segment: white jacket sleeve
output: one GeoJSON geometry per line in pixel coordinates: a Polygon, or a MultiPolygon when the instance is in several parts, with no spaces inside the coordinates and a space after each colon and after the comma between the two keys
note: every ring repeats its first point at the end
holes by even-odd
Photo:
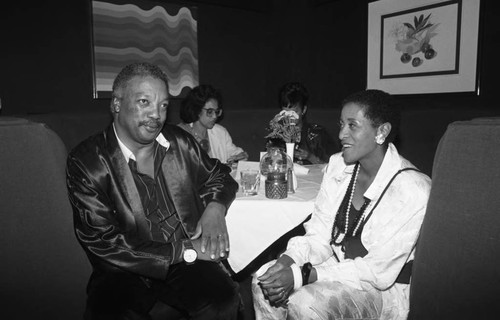
{"type": "Polygon", "coordinates": [[[210,144],[211,150],[211,156],[214,158],[218,158],[222,163],[226,163],[229,157],[236,155],[245,151],[241,148],[234,145],[234,144],[230,135],[226,128],[218,124],[216,124],[212,129],[208,130],[210,144]]]}

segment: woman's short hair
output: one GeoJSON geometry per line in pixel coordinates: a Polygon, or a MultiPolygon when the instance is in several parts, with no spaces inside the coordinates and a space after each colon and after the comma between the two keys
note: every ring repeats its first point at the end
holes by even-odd
{"type": "Polygon", "coordinates": [[[379,90],[371,89],[354,93],[345,98],[342,102],[342,107],[349,103],[354,103],[363,107],[365,117],[371,121],[373,126],[377,127],[387,122],[391,124],[391,131],[386,138],[386,142],[392,142],[397,134],[399,130],[401,115],[400,107],[396,100],[389,93],[379,90]]]}
{"type": "Polygon", "coordinates": [[[288,82],[282,86],[279,92],[279,104],[280,108],[289,107],[299,104],[302,108],[307,105],[309,98],[309,92],[303,84],[299,82],[288,82]]]}
{"type": "Polygon", "coordinates": [[[180,117],[184,123],[190,123],[194,122],[198,120],[202,109],[209,100],[213,99],[217,101],[219,109],[222,109],[222,97],[219,91],[210,85],[200,85],[193,88],[181,102],[180,117]]]}

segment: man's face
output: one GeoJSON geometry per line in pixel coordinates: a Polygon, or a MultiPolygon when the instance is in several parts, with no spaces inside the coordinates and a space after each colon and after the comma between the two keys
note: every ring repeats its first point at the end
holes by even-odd
{"type": "Polygon", "coordinates": [[[113,99],[114,124],[120,140],[132,151],[145,145],[152,144],[160,132],[165,122],[167,109],[169,101],[169,97],[167,88],[163,81],[149,76],[143,77],[138,76],[131,79],[125,88],[118,92],[118,97],[113,99]]]}

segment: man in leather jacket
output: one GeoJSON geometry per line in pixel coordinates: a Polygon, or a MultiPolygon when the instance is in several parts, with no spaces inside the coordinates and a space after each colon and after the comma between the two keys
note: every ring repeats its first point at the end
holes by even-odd
{"type": "Polygon", "coordinates": [[[110,109],[113,115],[113,123],[102,132],[88,138],[70,152],[67,163],[67,182],[70,200],[73,208],[75,232],[93,267],[87,290],[88,295],[85,319],[150,319],[148,312],[158,300],[170,305],[191,319],[235,319],[240,301],[237,287],[219,261],[229,254],[229,241],[225,218],[226,211],[235,197],[238,186],[229,173],[230,169],[217,160],[209,158],[192,136],[179,128],[165,123],[169,100],[167,75],[156,66],[148,63],[135,63],[125,67],[114,80],[110,109]]]}

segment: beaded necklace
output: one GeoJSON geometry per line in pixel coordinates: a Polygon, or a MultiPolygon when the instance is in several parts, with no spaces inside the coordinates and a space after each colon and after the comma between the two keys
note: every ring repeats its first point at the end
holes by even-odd
{"type": "Polygon", "coordinates": [[[347,237],[354,237],[358,231],[364,218],[366,210],[371,201],[366,198],[363,204],[359,211],[359,215],[353,218],[354,220],[350,225],[349,220],[349,214],[351,210],[352,200],[354,196],[357,179],[359,172],[359,161],[355,166],[353,175],[352,176],[342,203],[341,203],[337,212],[332,230],[332,237],[331,244],[339,245],[343,245],[344,239],[347,237]]]}

